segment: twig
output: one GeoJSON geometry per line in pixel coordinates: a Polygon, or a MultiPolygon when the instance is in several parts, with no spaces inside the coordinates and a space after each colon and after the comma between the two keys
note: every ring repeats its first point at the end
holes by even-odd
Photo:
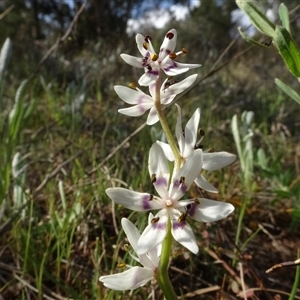
{"type": "MultiPolygon", "coordinates": [[[[280,294],[288,296],[290,295],[290,293],[283,291],[275,289],[267,288],[263,289],[258,287],[256,288],[250,288],[245,291],[247,293],[252,292],[265,290],[269,292],[280,294]]],[[[295,295],[294,299],[300,299],[300,297],[296,296],[295,295]]]]}
{"type": "Polygon", "coordinates": [[[243,294],[244,300],[247,300],[246,291],[244,279],[243,266],[241,262],[237,263],[239,264],[240,275],[241,281],[241,285],[243,294]]]}
{"type": "Polygon", "coordinates": [[[13,222],[21,213],[23,210],[28,204],[31,200],[29,200],[23,204],[7,221],[0,226],[0,236],[1,236],[10,229],[13,222]]]}
{"type": "Polygon", "coordinates": [[[0,20],[4,18],[15,6],[13,3],[12,5],[5,10],[1,15],[0,13],[0,20]]]}
{"type": "Polygon", "coordinates": [[[284,267],[287,267],[300,265],[300,259],[296,259],[298,260],[292,261],[282,262],[278,264],[276,264],[267,270],[266,269],[266,273],[269,273],[276,269],[284,267]]]}
{"type": "Polygon", "coordinates": [[[33,196],[34,196],[39,193],[52,178],[57,175],[60,170],[66,165],[77,157],[83,151],[80,151],[78,152],[62,163],[57,166],[51,173],[47,174],[42,182],[33,192],[33,196]]]}
{"type": "MultiPolygon", "coordinates": [[[[39,290],[33,286],[25,280],[20,277],[16,274],[14,274],[14,277],[25,286],[29,288],[31,290],[37,293],[39,293],[39,290]]],[[[53,292],[48,289],[47,289],[50,294],[57,298],[52,298],[45,294],[42,294],[43,298],[50,300],[70,300],[70,298],[66,298],[59,295],[53,292]]]]}
{"type": "Polygon", "coordinates": [[[106,163],[111,157],[115,155],[115,153],[119,151],[129,140],[139,132],[146,126],[146,122],[139,127],[127,137],[116,147],[111,151],[109,155],[102,160],[100,164],[99,164],[87,173],[87,175],[90,175],[94,173],[106,163]]]}
{"type": "Polygon", "coordinates": [[[65,33],[62,37],[57,39],[56,43],[52,46],[40,61],[35,68],[32,74],[29,76],[28,81],[31,81],[39,71],[41,68],[41,67],[43,64],[48,58],[58,47],[61,44],[68,38],[71,33],[73,28],[77,22],[80,15],[83,11],[87,3],[87,0],[81,5],[81,6],[74,17],[69,27],[65,33]]]}

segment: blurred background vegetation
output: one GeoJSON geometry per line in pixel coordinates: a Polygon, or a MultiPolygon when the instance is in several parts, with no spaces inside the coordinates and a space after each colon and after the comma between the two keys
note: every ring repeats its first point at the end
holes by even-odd
{"type": "MultiPolygon", "coordinates": [[[[228,270],[239,273],[231,262],[235,257],[244,264],[247,286],[261,288],[252,299],[273,299],[274,295],[263,291],[268,288],[289,293],[294,280],[294,271],[283,271],[267,276],[264,272],[269,266],[284,260],[295,260],[300,243],[299,229],[300,211],[300,182],[299,106],[276,87],[274,80],[276,76],[299,91],[299,83],[291,76],[268,38],[251,31],[268,49],[256,48],[246,43],[238,35],[237,26],[243,25],[244,18],[238,12],[234,0],[202,0],[198,6],[187,0],[148,1],[142,0],[89,0],[67,39],[60,43],[53,53],[47,56],[48,51],[66,32],[84,1],[78,0],[15,0],[0,2],[0,48],[8,37],[12,40],[12,50],[2,86],[1,116],[4,120],[12,109],[17,90],[24,79],[31,78],[24,91],[24,103],[33,107],[21,130],[11,157],[19,151],[22,180],[17,183],[21,188],[26,208],[18,214],[14,191],[16,183],[12,174],[8,189],[2,192],[6,200],[1,201],[0,224],[10,223],[0,234],[0,299],[145,299],[162,298],[155,284],[140,291],[119,293],[106,290],[98,281],[100,275],[117,272],[116,261],[130,259],[122,249],[124,235],[119,236],[121,218],[130,214],[126,209],[114,206],[103,191],[108,187],[121,185],[145,191],[152,189],[147,169],[148,152],[151,145],[161,135],[159,123],[152,128],[145,127],[109,159],[104,159],[144,122],[145,118],[130,118],[116,113],[124,104],[115,94],[113,86],[117,84],[125,85],[138,79],[142,72],[125,64],[120,57],[121,52],[139,56],[134,37],[136,33],[149,34],[157,51],[168,29],[176,28],[178,32],[177,49],[187,47],[188,55],[180,60],[192,63],[201,63],[198,82],[189,92],[178,98],[186,121],[197,107],[201,108],[201,128],[205,131],[204,148],[237,153],[230,126],[233,115],[237,114],[239,121],[243,111],[254,111],[254,119],[250,126],[253,155],[252,185],[244,186],[239,160],[228,168],[208,175],[209,180],[220,190],[219,195],[203,195],[209,198],[227,201],[235,205],[236,213],[222,223],[208,227],[202,224],[193,225],[198,234],[199,244],[213,250],[204,250],[197,256],[191,256],[176,244],[172,266],[172,277],[179,293],[185,294],[206,287],[223,286],[214,293],[186,297],[193,299],[235,299],[237,279],[228,270]],[[239,210],[245,196],[250,199],[245,218],[238,254],[233,244],[239,210]],[[164,11],[170,14],[169,20],[159,29],[147,19],[164,11]],[[174,11],[175,5],[189,9],[185,19],[178,20],[174,11]],[[130,31],[128,24],[137,19],[143,19],[137,30],[130,31]],[[217,263],[212,251],[227,262],[227,267],[217,263]],[[38,70],[37,65],[46,54],[47,58],[38,70]]],[[[291,29],[296,42],[300,46],[300,9],[297,0],[289,0],[286,4],[291,12],[291,29]]],[[[258,1],[265,12],[276,19],[279,2],[258,1]]],[[[165,109],[173,128],[176,120],[175,107],[165,109]]],[[[131,217],[142,227],[148,217],[134,213],[131,217]]],[[[2,142],[1,153],[7,151],[2,142]]],[[[278,292],[284,300],[288,297],[278,292]]],[[[196,190],[191,193],[204,193],[196,190]]]]}

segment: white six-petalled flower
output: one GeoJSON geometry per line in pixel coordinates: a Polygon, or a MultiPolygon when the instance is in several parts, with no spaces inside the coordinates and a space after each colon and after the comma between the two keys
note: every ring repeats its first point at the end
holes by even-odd
{"type": "Polygon", "coordinates": [[[174,239],[195,254],[199,251],[192,229],[186,220],[187,215],[196,221],[209,222],[216,221],[224,218],[230,214],[235,208],[230,204],[202,198],[180,200],[189,188],[197,176],[201,172],[203,156],[202,149],[195,150],[183,166],[174,172],[171,179],[168,162],[162,149],[158,144],[153,144],[150,150],[149,159],[149,172],[154,186],[160,197],[147,193],[142,193],[122,188],[110,188],[105,191],[113,201],[135,211],[146,211],[158,209],[160,210],[151,221],[142,234],[137,245],[137,252],[140,254],[146,253],[158,245],[162,243],[167,233],[168,222],[171,221],[171,232],[174,239]]]}
{"type": "MultiPolygon", "coordinates": [[[[141,264],[143,265],[143,267],[137,266],[132,267],[127,265],[129,269],[121,273],[103,276],[99,277],[99,281],[103,282],[105,286],[111,289],[118,290],[133,290],[144,285],[156,275],[161,249],[161,245],[157,245],[159,246],[152,249],[146,254],[138,255],[138,258],[130,253],[131,257],[141,264]]],[[[132,222],[125,218],[123,218],[121,222],[124,231],[127,237],[129,242],[136,253],[137,253],[137,243],[140,237],[140,234],[138,230],[132,222]]],[[[153,217],[153,216],[150,212],[149,219],[150,223],[153,217]]]]}
{"type": "MultiPolygon", "coordinates": [[[[187,161],[191,155],[200,145],[200,141],[197,141],[198,128],[200,120],[200,109],[198,108],[194,113],[187,123],[183,132],[182,123],[181,109],[179,105],[175,104],[177,107],[178,111],[176,127],[176,135],[179,147],[179,149],[183,162],[187,161]]],[[[202,169],[209,171],[213,171],[224,167],[230,164],[235,161],[236,157],[235,155],[224,151],[220,152],[207,152],[203,151],[203,162],[202,169]]],[[[210,192],[216,193],[219,191],[207,181],[204,176],[200,172],[195,179],[195,183],[202,189],[210,192]]],[[[174,156],[170,146],[166,143],[160,141],[156,141],[162,148],[168,160],[174,161],[174,156]]]]}
{"type": "Polygon", "coordinates": [[[141,34],[136,34],[136,41],[138,49],[143,57],[142,58],[133,56],[126,54],[121,54],[121,56],[124,61],[132,66],[139,68],[144,68],[145,72],[138,81],[139,85],[143,86],[147,86],[156,82],[160,74],[160,70],[162,70],[169,76],[174,76],[185,72],[192,68],[196,68],[202,66],[199,64],[193,64],[179,63],[174,60],[182,54],[186,53],[185,49],[176,53],[174,52],[175,50],[177,39],[177,31],[174,29],[170,29],[172,30],[168,31],[160,48],[159,54],[156,54],[151,42],[151,38],[148,36],[144,36],[141,34]]]}
{"type": "MultiPolygon", "coordinates": [[[[158,115],[156,109],[154,105],[156,90],[155,84],[151,84],[149,87],[150,96],[146,94],[138,88],[134,89],[119,85],[114,86],[115,91],[122,100],[127,103],[134,106],[127,108],[119,109],[118,112],[123,114],[129,116],[135,117],[143,115],[146,111],[150,109],[150,111],[147,120],[147,125],[153,125],[159,120],[158,115]]],[[[197,74],[194,74],[179,82],[173,84],[166,88],[165,89],[165,84],[168,80],[167,78],[161,87],[160,92],[160,99],[161,105],[167,105],[171,103],[174,99],[176,95],[182,92],[191,86],[196,80],[197,74]]]]}

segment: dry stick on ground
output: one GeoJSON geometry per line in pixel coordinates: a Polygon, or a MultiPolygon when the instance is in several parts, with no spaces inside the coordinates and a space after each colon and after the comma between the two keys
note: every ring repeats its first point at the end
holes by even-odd
{"type": "Polygon", "coordinates": [[[62,163],[57,166],[52,172],[47,174],[44,179],[41,183],[33,192],[33,196],[39,193],[53,177],[57,175],[64,166],[73,160],[77,157],[79,157],[77,156],[83,152],[81,151],[78,152],[62,163]]]}
{"type": "Polygon", "coordinates": [[[269,273],[276,269],[284,267],[287,267],[300,265],[300,259],[296,259],[298,260],[292,261],[282,262],[278,264],[276,264],[267,270],[266,269],[266,273],[269,273]]]}
{"type": "Polygon", "coordinates": [[[7,8],[4,12],[0,14],[0,20],[4,18],[15,6],[13,3],[11,6],[7,8]]]}

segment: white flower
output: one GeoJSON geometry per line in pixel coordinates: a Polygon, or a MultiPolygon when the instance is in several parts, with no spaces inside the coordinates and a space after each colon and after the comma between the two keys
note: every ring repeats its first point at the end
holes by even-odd
{"type": "Polygon", "coordinates": [[[185,49],[174,54],[174,51],[176,46],[177,38],[177,32],[174,28],[167,33],[161,46],[159,54],[157,55],[152,45],[150,36],[144,36],[141,34],[136,34],[136,41],[138,49],[142,55],[142,58],[132,56],[125,54],[121,54],[121,56],[124,61],[132,66],[139,68],[144,68],[145,72],[141,77],[138,82],[141,86],[147,86],[156,82],[159,77],[160,72],[161,68],[168,76],[174,76],[185,72],[192,68],[200,67],[200,64],[191,64],[179,63],[174,60],[179,56],[179,55],[187,53],[185,49]]]}
{"type": "MultiPolygon", "coordinates": [[[[147,120],[147,125],[153,125],[159,120],[158,115],[156,109],[154,105],[155,97],[155,84],[149,85],[149,89],[151,96],[148,95],[139,89],[134,89],[127,87],[119,85],[114,86],[114,88],[119,97],[125,102],[134,106],[128,108],[120,109],[119,108],[118,112],[126,115],[134,117],[143,115],[146,111],[150,109],[150,111],[147,120]]],[[[178,94],[182,92],[191,86],[196,80],[197,74],[194,74],[179,82],[169,86],[170,87],[165,88],[165,83],[167,79],[161,87],[160,92],[161,104],[166,105],[170,104],[176,96],[178,94]]]]}
{"type": "Polygon", "coordinates": [[[175,240],[194,253],[198,253],[198,247],[192,230],[186,219],[187,215],[198,221],[210,222],[220,220],[230,214],[235,208],[230,204],[200,198],[183,200],[179,201],[194,181],[196,176],[200,173],[202,165],[202,150],[200,149],[193,151],[188,160],[180,169],[174,172],[170,181],[170,171],[168,163],[163,151],[159,145],[155,144],[150,148],[149,161],[149,172],[154,186],[160,197],[157,197],[151,194],[137,192],[121,188],[110,188],[105,191],[113,201],[135,211],[147,211],[155,209],[160,209],[160,210],[142,234],[138,242],[137,249],[139,254],[146,253],[158,245],[162,243],[167,233],[167,227],[169,219],[172,227],[171,231],[175,240]]]}
{"type": "MultiPolygon", "coordinates": [[[[181,115],[181,110],[180,106],[176,104],[178,111],[176,127],[176,135],[178,142],[179,150],[184,162],[188,160],[191,155],[200,144],[200,141],[197,142],[197,134],[200,118],[200,109],[198,108],[194,113],[187,123],[184,132],[182,128],[181,115]]],[[[236,159],[235,155],[227,152],[221,151],[223,152],[203,152],[203,162],[202,169],[209,171],[217,170],[230,164],[236,159]]],[[[198,174],[198,175],[195,179],[195,183],[201,188],[205,190],[211,192],[216,193],[219,191],[208,182],[202,174],[198,174]]],[[[170,146],[166,143],[160,141],[156,141],[162,148],[168,160],[174,161],[174,156],[170,146]]]]}
{"type": "MultiPolygon", "coordinates": [[[[143,286],[150,280],[154,277],[158,266],[161,249],[161,245],[154,248],[146,254],[139,255],[136,257],[130,253],[131,257],[143,265],[143,267],[137,266],[132,267],[127,265],[129,269],[121,273],[103,276],[99,277],[99,281],[103,282],[105,286],[111,289],[118,290],[133,290],[139,287],[143,286]]],[[[125,218],[123,218],[121,222],[124,231],[127,237],[129,242],[137,254],[137,244],[140,234],[138,230],[132,222],[125,218]]],[[[149,223],[154,216],[150,214],[149,217],[149,223]]]]}

